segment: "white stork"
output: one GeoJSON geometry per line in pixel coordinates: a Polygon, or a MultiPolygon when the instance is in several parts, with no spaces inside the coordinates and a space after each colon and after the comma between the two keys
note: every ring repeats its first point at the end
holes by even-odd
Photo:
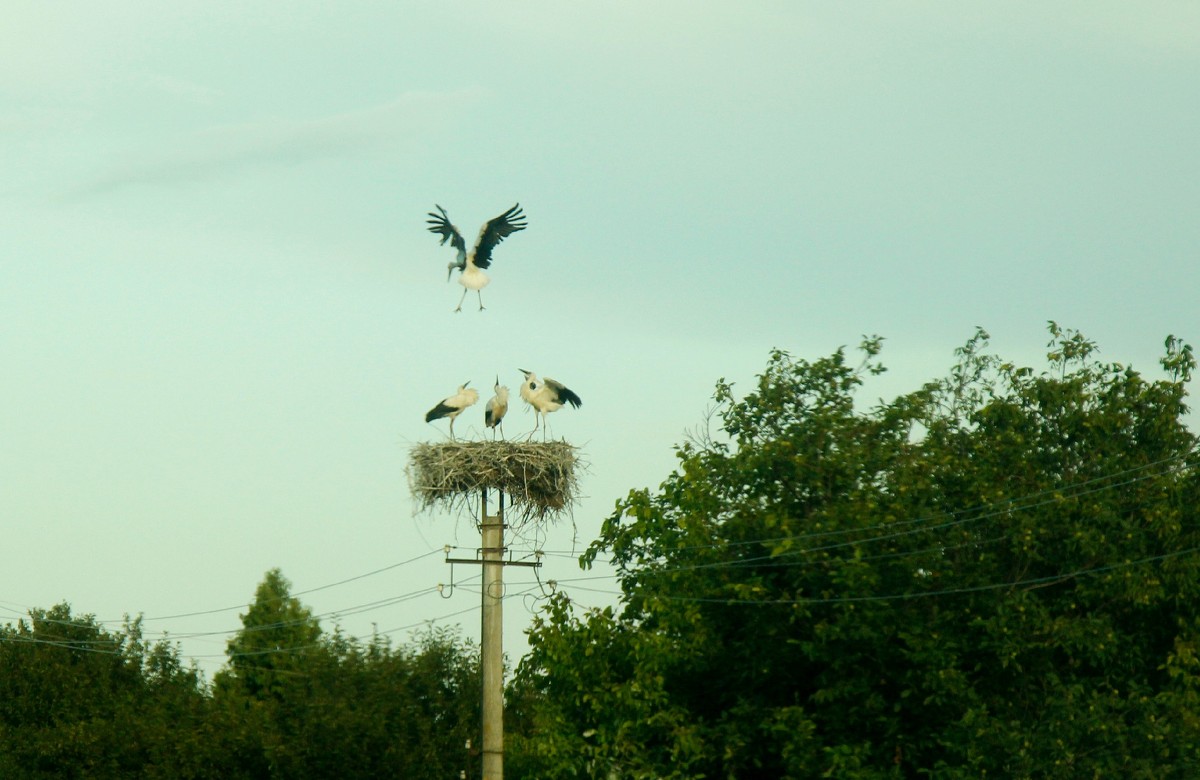
{"type": "Polygon", "coordinates": [[[497,376],[494,388],[494,395],[487,403],[485,409],[485,427],[493,429],[493,437],[498,428],[502,434],[501,422],[508,409],[509,388],[500,385],[497,376]]]}
{"type": "Polygon", "coordinates": [[[468,290],[475,290],[479,298],[480,312],[484,309],[481,298],[481,289],[491,281],[483,270],[491,266],[491,252],[504,238],[528,227],[519,203],[499,216],[488,221],[481,229],[473,250],[468,254],[462,234],[449,220],[447,213],[440,205],[434,204],[440,213],[429,212],[429,231],[441,234],[440,245],[444,245],[448,239],[457,253],[456,259],[448,264],[448,282],[455,268],[460,271],[459,281],[465,288],[455,312],[459,312],[468,290]]]}
{"type": "Polygon", "coordinates": [[[464,382],[458,389],[456,393],[444,399],[427,413],[425,419],[427,423],[446,417],[450,419],[450,437],[454,440],[453,427],[454,419],[467,408],[477,402],[479,395],[476,390],[467,388],[468,382],[464,382]]]}
{"type": "MultiPolygon", "coordinates": [[[[533,372],[518,369],[524,374],[525,379],[520,389],[520,397],[534,408],[536,415],[539,415],[543,424],[543,439],[545,435],[545,418],[547,414],[558,410],[568,403],[575,408],[579,408],[582,402],[578,395],[560,383],[548,377],[541,381],[533,372]]],[[[538,422],[535,418],[535,428],[531,431],[530,436],[537,432],[538,422]]]]}

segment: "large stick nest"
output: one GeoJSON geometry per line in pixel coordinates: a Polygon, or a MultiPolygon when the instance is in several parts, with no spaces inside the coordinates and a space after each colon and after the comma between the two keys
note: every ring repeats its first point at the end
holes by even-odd
{"type": "Polygon", "coordinates": [[[557,520],[579,500],[575,469],[579,463],[575,447],[563,441],[543,443],[529,442],[485,441],[463,442],[452,441],[438,444],[420,443],[412,448],[406,471],[412,493],[418,498],[420,512],[439,507],[449,511],[457,511],[474,507],[483,488],[503,491],[508,500],[506,519],[511,526],[531,520],[557,520]]]}

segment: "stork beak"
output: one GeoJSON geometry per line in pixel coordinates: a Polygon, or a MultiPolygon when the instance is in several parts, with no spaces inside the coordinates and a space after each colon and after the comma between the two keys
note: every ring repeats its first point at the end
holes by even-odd
{"type": "Polygon", "coordinates": [[[452,273],[453,271],[455,266],[452,264],[448,266],[447,282],[451,281],[452,273]]]}
{"type": "Polygon", "coordinates": [[[527,376],[531,373],[523,369],[518,369],[520,372],[527,376]]]}

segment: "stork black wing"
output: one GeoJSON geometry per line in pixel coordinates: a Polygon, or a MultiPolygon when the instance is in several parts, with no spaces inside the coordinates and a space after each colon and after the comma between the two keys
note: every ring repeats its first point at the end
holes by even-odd
{"type": "Polygon", "coordinates": [[[489,268],[491,261],[491,252],[504,238],[528,226],[519,203],[499,216],[487,222],[481,230],[475,247],[474,264],[480,268],[489,268]]]}
{"type": "Polygon", "coordinates": [[[579,396],[568,388],[556,381],[546,377],[544,381],[546,386],[550,387],[556,394],[558,402],[564,404],[569,404],[575,408],[579,408],[582,402],[579,396]]]}
{"type": "Polygon", "coordinates": [[[441,234],[442,238],[439,244],[444,245],[448,239],[454,248],[464,254],[466,250],[465,240],[454,225],[450,221],[445,211],[440,205],[434,204],[440,213],[440,215],[429,211],[428,216],[432,218],[426,221],[430,226],[429,231],[441,234]]]}
{"type": "Polygon", "coordinates": [[[433,420],[440,419],[456,411],[461,411],[442,402],[429,411],[425,417],[425,422],[432,422],[433,420]]]}

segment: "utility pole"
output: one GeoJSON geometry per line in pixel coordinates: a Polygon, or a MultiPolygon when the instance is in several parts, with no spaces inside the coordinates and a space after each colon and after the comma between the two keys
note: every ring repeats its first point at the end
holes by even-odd
{"type": "Polygon", "coordinates": [[[502,606],[504,595],[503,570],[505,566],[539,567],[540,561],[508,561],[504,538],[504,492],[499,490],[498,509],[495,515],[488,515],[488,490],[485,486],[482,490],[480,529],[482,540],[479,557],[474,559],[447,558],[445,562],[482,565],[481,628],[481,643],[480,647],[482,696],[481,707],[482,733],[481,751],[483,780],[503,780],[504,735],[503,722],[503,635],[502,606]]]}
{"type": "Polygon", "coordinates": [[[504,587],[503,583],[504,549],[504,492],[499,492],[498,513],[489,517],[487,510],[487,487],[482,489],[481,527],[482,539],[482,612],[481,645],[482,711],[482,780],[503,780],[503,673],[502,626],[504,587]]]}
{"type": "Polygon", "coordinates": [[[451,546],[446,546],[446,563],[451,564],[450,592],[454,589],[454,563],[482,565],[480,662],[481,666],[481,738],[482,777],[486,780],[503,780],[504,746],[503,707],[504,688],[502,603],[505,597],[503,570],[505,566],[541,567],[541,550],[533,550],[533,560],[514,561],[505,543],[506,498],[510,499],[515,528],[524,528],[526,523],[544,523],[568,513],[577,500],[575,471],[578,464],[577,449],[565,442],[452,442],[435,445],[424,443],[414,446],[406,472],[414,495],[424,509],[439,505],[455,512],[472,506],[474,496],[481,495],[480,520],[481,543],[474,558],[449,558],[451,546]],[[491,489],[498,493],[496,515],[488,514],[488,496],[491,489]]]}

